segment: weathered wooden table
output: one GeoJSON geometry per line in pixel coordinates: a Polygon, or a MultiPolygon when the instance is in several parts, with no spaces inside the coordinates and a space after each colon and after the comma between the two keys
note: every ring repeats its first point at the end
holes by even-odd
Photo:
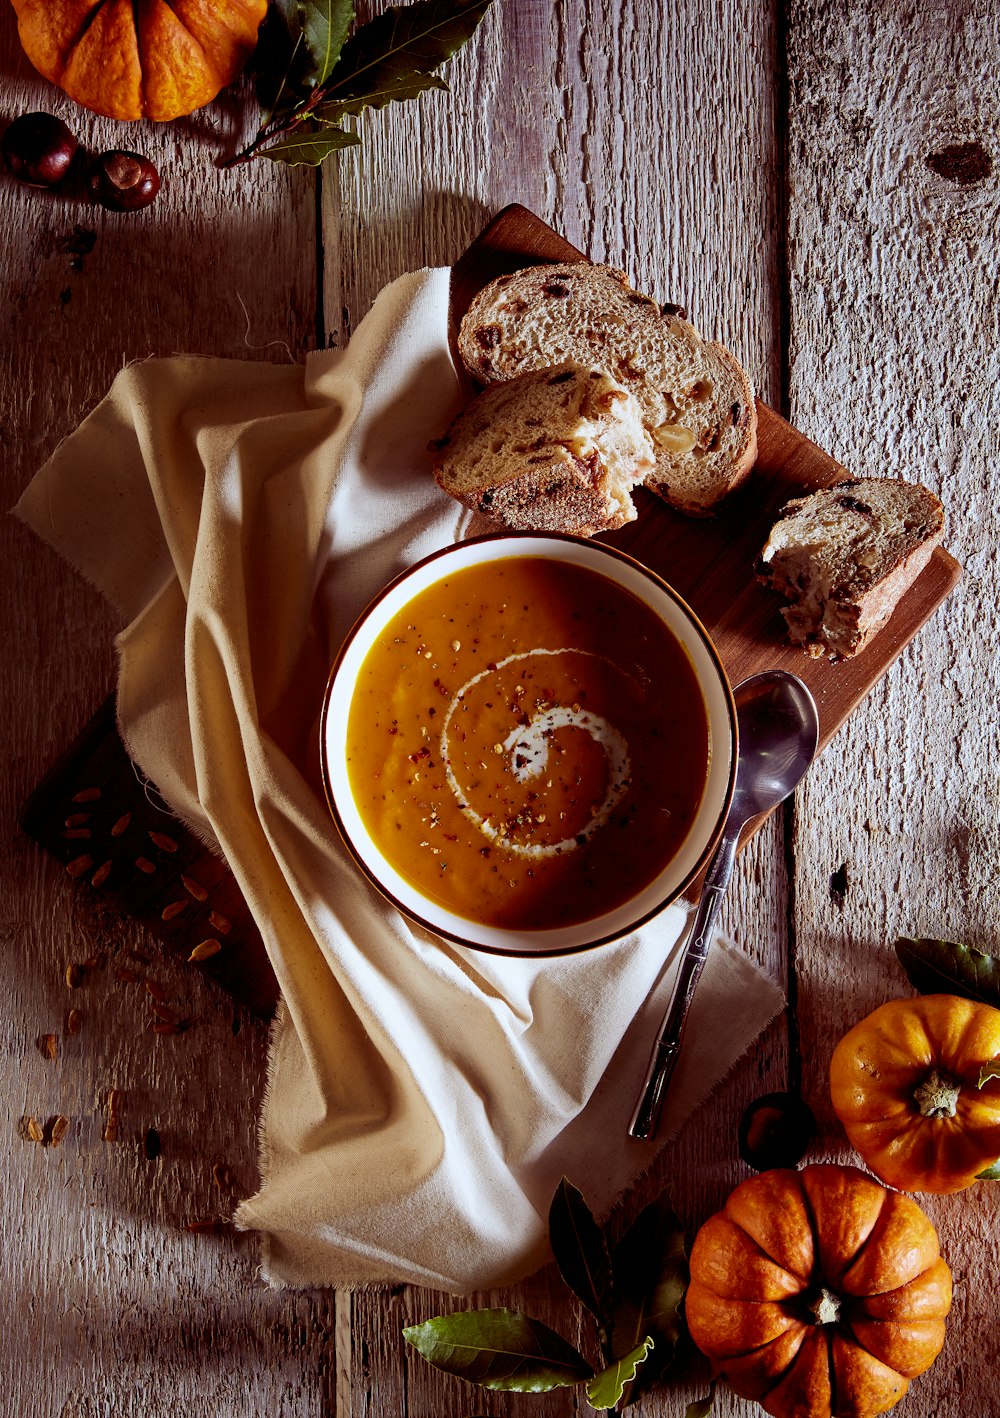
{"type": "MultiPolygon", "coordinates": [[[[800,1084],[822,1123],[814,1158],[849,1159],[825,1086],[830,1049],[846,1027],[886,998],[909,992],[890,947],[897,934],[936,934],[1000,949],[1000,788],[997,523],[1000,173],[1000,40],[991,0],[913,6],[892,0],[712,4],[649,0],[498,0],[473,43],[449,69],[452,90],[366,118],[363,145],[314,173],[257,163],[224,173],[217,166],[253,116],[244,88],[175,125],[116,125],[78,110],[35,76],[19,52],[11,9],[0,17],[5,90],[0,121],[39,107],[65,116],[90,148],[135,147],[157,161],[165,187],[149,212],[125,217],[0,178],[3,301],[2,474],[6,507],[129,359],[181,351],[283,361],[346,339],[383,283],[413,266],[450,263],[500,206],[520,200],[594,257],[623,265],[640,288],[687,305],[698,324],[740,354],[764,399],[855,472],[919,476],[941,495],[949,517],[946,544],[967,569],[963,583],[852,717],[786,812],[772,820],[744,856],[724,924],[788,989],[789,1009],[670,1147],[631,1205],[668,1183],[690,1233],[747,1173],[735,1154],[736,1123],[747,1101],[767,1090],[800,1084]]],[[[192,1219],[221,1214],[255,1183],[255,1122],[263,1081],[267,1028],[211,985],[160,962],[139,929],[82,905],[59,867],[17,829],[18,804],[114,683],[114,621],[105,603],[13,518],[3,521],[2,856],[5,1003],[2,1013],[0,1409],[23,1418],[81,1415],[362,1415],[566,1414],[589,1411],[581,1393],[505,1397],[474,1391],[406,1356],[399,1329],[452,1303],[410,1288],[375,1294],[272,1293],[257,1280],[252,1239],[185,1230],[192,1219]],[[184,1035],[152,1035],[140,986],[106,966],[70,993],[65,965],[108,951],[120,964],[131,952],[196,1021],[184,1035]],[[59,1148],[31,1142],[24,1118],[71,1118],[59,1148]],[[123,1094],[119,1144],[101,1141],[108,1090],[123,1094]],[[69,1008],[80,1010],[78,1033],[64,1031],[69,1008]],[[55,1062],[36,1042],[57,1035],[55,1062]]],[[[952,1199],[924,1198],[956,1276],[956,1299],[945,1352],[899,1411],[942,1418],[996,1413],[996,1229],[1000,1195],[984,1187],[952,1199]]],[[[707,1365],[689,1356],[639,1412],[674,1416],[707,1388],[707,1365]]],[[[558,1281],[546,1274],[491,1301],[521,1305],[565,1331],[573,1318],[558,1281]]],[[[722,1389],[717,1415],[752,1411],[722,1389]]]]}

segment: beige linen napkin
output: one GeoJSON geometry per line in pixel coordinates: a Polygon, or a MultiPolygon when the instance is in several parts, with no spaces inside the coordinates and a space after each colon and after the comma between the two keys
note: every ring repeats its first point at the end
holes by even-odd
{"type": "MultiPolygon", "coordinates": [[[[180,816],[225,854],[259,925],[281,987],[260,1130],[262,1188],[238,1210],[238,1223],[263,1234],[264,1273],[273,1284],[346,1286],[404,1280],[461,1292],[512,1281],[546,1259],[545,1218],[554,1185],[566,1173],[600,1212],[648,1165],[656,1146],[627,1139],[626,1128],[670,979],[666,962],[686,922],[684,909],[674,906],[637,935],[591,954],[550,960],[493,958],[421,935],[367,885],[343,851],[326,809],[318,772],[318,718],[328,667],[354,617],[395,572],[462,534],[458,508],[432,483],[427,448],[461,402],[447,343],[448,270],[405,275],[383,291],[344,352],[311,353],[302,368],[185,357],[147,361],[124,369],[107,397],[38,474],[15,510],[121,609],[119,721],[128,750],[180,816]]],[[[674,1131],[782,1005],[781,994],[734,946],[718,941],[705,971],[662,1134],[674,1131]]]]}

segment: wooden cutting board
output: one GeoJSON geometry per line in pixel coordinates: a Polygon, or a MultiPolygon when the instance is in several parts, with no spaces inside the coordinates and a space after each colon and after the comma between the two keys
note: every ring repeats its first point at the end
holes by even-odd
{"type": "MultiPolygon", "coordinates": [[[[276,1003],[277,985],[259,933],[229,868],[178,821],[128,758],[116,728],[113,701],[109,700],[85,727],[25,804],[21,818],[24,829],[62,862],[77,890],[93,893],[123,914],[139,920],[173,957],[207,973],[226,990],[263,1014],[276,1003]]],[[[821,746],[825,745],[957,583],[962,569],[949,554],[939,548],[884,628],[861,655],[837,665],[809,658],[785,642],[777,598],[756,583],[752,568],[780,506],[790,498],[849,476],[846,470],[767,407],[759,403],[758,460],[750,477],[714,519],[686,519],[643,490],[637,491],[638,520],[603,539],[647,564],[678,590],[711,633],[732,683],[765,669],[785,667],[809,685],[820,711],[821,746]]],[[[474,294],[497,275],[537,262],[587,259],[528,209],[515,205],[504,209],[455,263],[452,276],[452,337],[474,294]]]]}
{"type": "MultiPolygon", "coordinates": [[[[820,748],[826,745],[854,708],[891,665],[961,578],[961,566],[948,552],[938,548],[885,627],[860,655],[838,664],[812,658],[785,641],[779,598],[757,583],[752,570],[780,507],[791,498],[852,476],[850,472],[758,400],[758,458],[751,476],[712,519],[692,519],[675,512],[655,496],[640,489],[633,495],[640,514],[635,522],[600,538],[635,557],[664,578],[682,595],[712,635],[732,684],[761,671],[780,667],[799,676],[813,692],[820,714],[820,748]]],[[[475,293],[496,276],[539,261],[582,261],[585,256],[523,206],[511,205],[499,213],[454,265],[452,280],[452,338],[475,293]]]]}

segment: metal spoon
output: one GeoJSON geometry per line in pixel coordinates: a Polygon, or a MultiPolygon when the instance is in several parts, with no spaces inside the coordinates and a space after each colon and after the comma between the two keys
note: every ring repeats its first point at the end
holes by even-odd
{"type": "Polygon", "coordinates": [[[692,930],[683,954],[665,1018],[652,1053],[643,1088],[628,1131],[633,1138],[648,1139],[655,1136],[667,1088],[678,1058],[685,1020],[710,944],[713,924],[732,877],[740,833],[749,820],[776,807],[794,791],[816,753],[819,729],[817,707],[806,685],[794,675],[776,670],[755,675],[735,687],[739,745],[734,795],[718,847],[709,868],[692,930]]]}

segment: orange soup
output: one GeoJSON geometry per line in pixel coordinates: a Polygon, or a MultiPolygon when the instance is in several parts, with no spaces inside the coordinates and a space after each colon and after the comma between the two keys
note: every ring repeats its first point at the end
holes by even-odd
{"type": "Polygon", "coordinates": [[[692,825],[705,791],[710,749],[707,711],[693,666],[673,632],[637,597],[599,573],[566,562],[518,556],[463,569],[417,594],[388,625],[363,661],[350,709],[347,739],[348,776],[359,814],[383,856],[419,891],[453,913],[512,931],[554,928],[593,919],[630,899],[650,883],[674,856],[692,825]]]}

